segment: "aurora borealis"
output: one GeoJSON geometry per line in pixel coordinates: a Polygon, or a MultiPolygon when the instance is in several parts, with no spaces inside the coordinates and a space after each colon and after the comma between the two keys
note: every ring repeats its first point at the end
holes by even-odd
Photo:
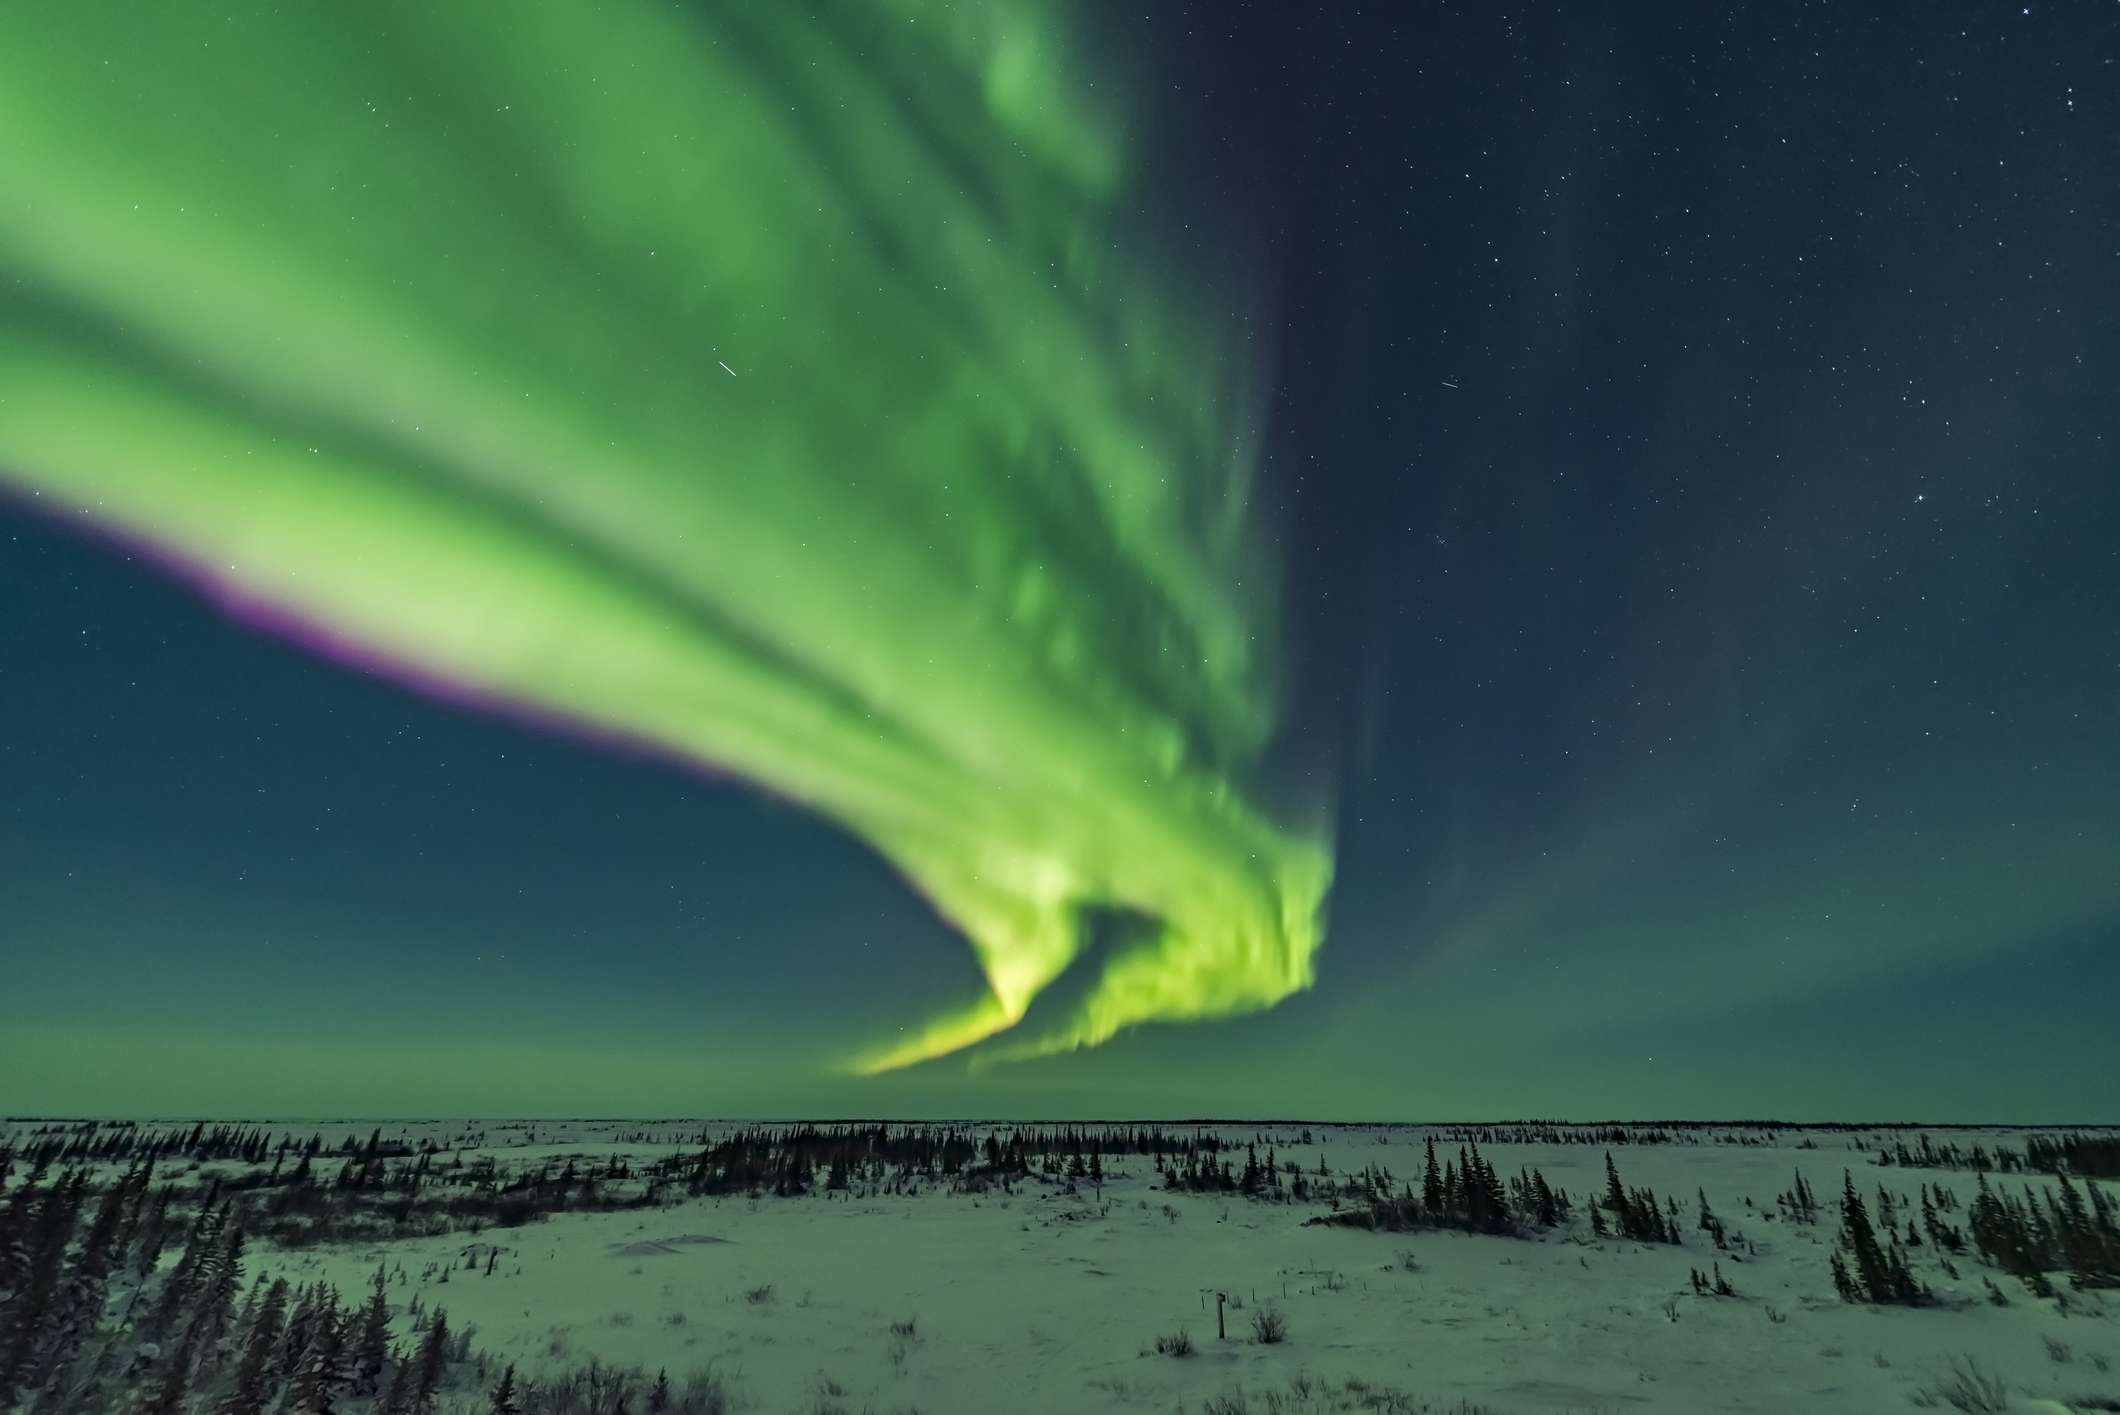
{"type": "Polygon", "coordinates": [[[0,1100],[36,1112],[1462,1117],[1535,1114],[2111,1120],[2109,998],[2120,983],[2120,516],[2111,192],[2093,155],[2109,131],[2111,26],[2015,11],[1917,33],[1881,18],[1530,9],[1473,13],[1036,4],[385,6],[294,12],[93,2],[17,15],[0,71],[0,953],[0,1100]]]}
{"type": "Polygon", "coordinates": [[[1330,863],[1321,840],[1274,824],[1250,792],[1277,711],[1275,575],[1253,507],[1255,377],[1240,322],[1113,249],[1114,203],[1135,175],[1044,7],[907,5],[823,20],[776,9],[405,7],[337,16],[51,8],[10,52],[6,186],[30,194],[0,217],[0,261],[18,283],[0,352],[0,462],[15,483],[161,554],[235,614],[354,662],[737,774],[832,818],[889,858],[975,948],[987,995],[857,1060],[875,1070],[954,1050],[1015,1024],[1109,913],[1130,920],[1092,987],[1012,1049],[1026,1054],[1102,1041],[1127,1024],[1266,1007],[1309,981],[1330,863]]]}

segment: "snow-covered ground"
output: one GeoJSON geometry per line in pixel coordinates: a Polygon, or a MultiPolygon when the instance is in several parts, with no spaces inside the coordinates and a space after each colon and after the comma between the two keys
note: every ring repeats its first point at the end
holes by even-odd
{"type": "MultiPolygon", "coordinates": [[[[357,1301],[379,1263],[389,1266],[393,1303],[446,1307],[453,1328],[475,1323],[477,1347],[530,1372],[598,1358],[679,1374],[711,1364],[755,1411],[1194,1412],[1241,1391],[1227,1410],[1389,1409],[1392,1390],[1446,1409],[1465,1399],[1501,1412],[1885,1412],[1908,1409],[1954,1357],[1970,1355],[2009,1383],[2016,1411],[2120,1409],[2120,1293],[2072,1292],[2043,1302],[1965,1253],[1952,1281],[1929,1245],[1915,1251],[1917,1273],[1945,1302],[1923,1310],[1851,1306],[1836,1299],[1827,1273],[1843,1167],[1866,1197],[1941,1182],[1969,1201],[1973,1173],[1875,1166],[1875,1148],[1910,1133],[1757,1132],[1759,1143],[1630,1145],[1612,1149],[1626,1183],[1679,1199],[1684,1247],[1590,1237],[1587,1201],[1603,1190],[1605,1150],[1594,1145],[1482,1145],[1504,1179],[1532,1166],[1577,1201],[1573,1229],[1530,1241],[1449,1233],[1378,1233],[1304,1223],[1327,1207],[1165,1191],[1149,1157],[1108,1158],[1102,1191],[1034,1175],[1005,1193],[823,1193],[794,1198],[675,1198],[659,1209],[554,1216],[522,1227],[339,1248],[251,1249],[251,1272],[330,1282],[357,1301]],[[1800,1169],[1822,1204],[1816,1227],[1790,1225],[1773,1204],[1800,1169]],[[1732,1252],[1719,1252],[1694,1226],[1700,1192],[1729,1228],[1732,1252]],[[1688,1275],[1717,1261],[1735,1297],[1695,1296],[1688,1275]],[[1252,1316],[1266,1306],[1286,1317],[1286,1341],[1255,1343],[1252,1316]],[[1186,1359],[1155,1353],[1156,1338],[1185,1330],[1196,1348],[1186,1359]],[[2007,1308],[1985,1301],[1988,1275],[2009,1294],[2007,1308]],[[1216,1292],[1227,1294],[1225,1340],[1217,1339],[1216,1292]]],[[[538,1124],[383,1125],[384,1138],[451,1145],[475,1133],[504,1168],[564,1155],[644,1161],[692,1147],[699,1123],[538,1124]]],[[[1304,1128],[1223,1125],[1214,1129],[1240,1146],[1255,1138],[1309,1173],[1381,1165],[1419,1187],[1424,1127],[1304,1128]]],[[[334,1145],[367,1122],[283,1123],[334,1145]]],[[[2022,1134],[1947,1132],[1938,1141],[2022,1145],[2022,1134]]]]}

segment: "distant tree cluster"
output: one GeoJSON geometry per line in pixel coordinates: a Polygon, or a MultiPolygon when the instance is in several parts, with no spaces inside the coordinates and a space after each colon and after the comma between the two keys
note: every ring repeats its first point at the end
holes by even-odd
{"type": "Polygon", "coordinates": [[[2025,1147],[2025,1165],[2030,1169],[2049,1174],[2070,1174],[2085,1178],[2120,1178],[2120,1135],[2065,1134],[2057,1137],[2033,1136],[2027,1139],[2025,1147]]]}
{"type": "Polygon", "coordinates": [[[416,1147],[373,1130],[365,1139],[350,1134],[334,1148],[313,1134],[305,1143],[284,1135],[276,1142],[260,1127],[200,1126],[156,1131],[141,1126],[86,1123],[61,1131],[52,1126],[33,1134],[9,1157],[40,1177],[56,1165],[139,1163],[248,1164],[247,1171],[230,1175],[214,1170],[185,1198],[205,1206],[231,1199],[244,1230],[289,1248],[334,1241],[380,1241],[495,1225],[515,1227],[556,1211],[617,1209],[659,1203],[655,1185],[631,1185],[632,1170],[621,1155],[601,1162],[575,1157],[503,1177],[491,1157],[467,1161],[426,1141],[416,1147]]]}
{"type": "Polygon", "coordinates": [[[1460,1146],[1456,1160],[1439,1164],[1435,1140],[1428,1138],[1420,1190],[1416,1193],[1410,1182],[1398,1186],[1387,1168],[1368,1166],[1327,1196],[1354,1200],[1355,1208],[1319,1217],[1312,1222],[1394,1231],[1442,1229],[1518,1237],[1565,1223],[1573,1208],[1565,1191],[1551,1186],[1537,1169],[1524,1169],[1505,1183],[1472,1141],[1460,1146]]]}
{"type": "MultiPolygon", "coordinates": [[[[1592,1209],[1593,1231],[1601,1237],[1615,1231],[1619,1236],[1642,1242],[1680,1244],[1682,1240],[1678,1224],[1678,1204],[1676,1198],[1662,1201],[1647,1187],[1629,1190],[1624,1186],[1610,1151],[1605,1154],[1606,1190],[1600,1206],[1592,1209]]],[[[1701,1212],[1708,1217],[1704,1195],[1701,1212]]]]}
{"type": "Polygon", "coordinates": [[[1708,1126],[1683,1123],[1575,1125],[1554,1121],[1525,1121],[1473,1126],[1443,1126],[1434,1131],[1448,1145],[1467,1146],[1484,1139],[1488,1144],[1615,1146],[1685,1144],[1740,1144],[1748,1141],[1708,1126]]]}
{"type": "Polygon", "coordinates": [[[1794,1172],[1794,1182],[1790,1189],[1776,1196],[1776,1204],[1790,1222],[1807,1225],[1816,1224],[1818,1215],[1818,1207],[1814,1192],[1810,1188],[1800,1170],[1794,1172]]]}
{"type": "Polygon", "coordinates": [[[1939,1145],[1923,1133],[1912,1147],[1903,1138],[1878,1150],[1874,1160],[1881,1167],[1916,1167],[1986,1171],[2015,1172],[2025,1167],[2025,1155],[2000,1145],[1991,1151],[1979,1141],[1964,1147],[1948,1142],[1939,1145]]]}
{"type": "Polygon", "coordinates": [[[792,1197],[819,1189],[899,1193],[937,1182],[972,1188],[1026,1178],[1036,1169],[1052,1176],[1101,1185],[1107,1156],[1155,1156],[1159,1165],[1183,1157],[1217,1157],[1227,1143],[1213,1134],[1176,1135],[1159,1127],[1026,1128],[980,1136],[967,1127],[809,1126],[745,1127],[702,1143],[697,1152],[674,1155],[649,1171],[654,1180],[682,1184],[691,1195],[758,1194],[792,1197]]]}
{"type": "Polygon", "coordinates": [[[1737,1292],[1724,1276],[1718,1262],[1713,1264],[1711,1273],[1704,1274],[1696,1268],[1690,1270],[1690,1281],[1693,1292],[1697,1296],[1735,1297],[1737,1292]]]}
{"type": "MultiPolygon", "coordinates": [[[[85,1121],[67,1125],[42,1125],[23,1133],[13,1145],[18,1160],[32,1166],[66,1166],[93,1161],[113,1164],[142,1158],[160,1163],[182,1159],[196,1162],[241,1161],[262,1166],[269,1157],[278,1168],[292,1153],[309,1158],[358,1156],[396,1158],[448,1148],[428,1139],[416,1148],[403,1140],[385,1139],[379,1126],[365,1140],[350,1132],[336,1148],[327,1148],[321,1134],[312,1134],[305,1143],[283,1132],[275,1143],[272,1133],[263,1127],[206,1123],[157,1129],[130,1122],[85,1121]]],[[[483,1132],[457,1142],[463,1145],[483,1144],[483,1132]]]]}
{"type": "Polygon", "coordinates": [[[1967,1216],[1972,1242],[1983,1261],[2024,1282],[2038,1296],[2053,1295],[2046,1273],[2065,1269],[2077,1288],[2120,1288],[2120,1221],[2116,1221],[2116,1202],[2088,1179],[2080,1187],[2065,1174],[2056,1186],[2044,1186],[2036,1197],[2027,1186],[2021,1195],[1998,1194],[1983,1175],[1967,1216]]]}
{"type": "Polygon", "coordinates": [[[1930,1294],[1913,1275],[1894,1226],[1889,1197],[1880,1191],[1885,1237],[1882,1241],[1850,1174],[1844,1171],[1844,1190],[1841,1202],[1842,1219],[1837,1246],[1830,1259],[1831,1278],[1837,1294],[1846,1302],[1904,1305],[1920,1305],[1930,1300],[1930,1294]]]}
{"type": "Polygon", "coordinates": [[[1881,1166],[1941,1168],[2006,1173],[2034,1172],[2057,1175],[2066,1173],[2081,1178],[2120,1178],[2120,1134],[2065,1133],[2057,1135],[2029,1135],[2021,1152],[2000,1145],[1991,1150],[1979,1141],[1964,1147],[1948,1142],[1939,1144],[1923,1133],[1912,1146],[1903,1138],[1876,1151],[1876,1162],[1881,1166]]]}

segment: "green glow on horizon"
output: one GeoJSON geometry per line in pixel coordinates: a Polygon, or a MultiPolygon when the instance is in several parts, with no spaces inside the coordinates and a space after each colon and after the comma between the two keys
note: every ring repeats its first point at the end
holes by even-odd
{"type": "Polygon", "coordinates": [[[1310,984],[1332,863],[1326,840],[1268,817],[1251,777],[1277,723],[1276,578],[1253,498],[1258,374],[1242,312],[1122,246],[1121,205],[1137,187],[1117,114],[1043,6],[996,2],[967,17],[919,0],[840,9],[835,30],[781,7],[381,5],[268,14],[88,1],[15,15],[0,83],[0,481],[152,547],[233,612],[430,687],[735,771],[844,825],[893,862],[971,941],[988,991],[847,1061],[875,1072],[958,1050],[1011,1027],[1084,949],[1093,911],[1152,921],[1064,1010],[994,1054],[1033,1055],[1098,1043],[1132,1024],[1259,1010],[1310,984]]]}

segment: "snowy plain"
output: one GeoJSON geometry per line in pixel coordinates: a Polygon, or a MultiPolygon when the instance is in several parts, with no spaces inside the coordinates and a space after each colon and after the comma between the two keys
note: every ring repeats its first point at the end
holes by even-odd
{"type": "MultiPolygon", "coordinates": [[[[1670,1247],[1590,1235],[1587,1205],[1604,1188],[1604,1146],[1483,1142],[1480,1149],[1505,1179],[1533,1166],[1577,1202],[1572,1223],[1530,1240],[1446,1232],[1388,1233],[1305,1223],[1333,1206],[1166,1190],[1149,1155],[1106,1157],[1103,1186],[1038,1174],[974,1194],[931,1183],[914,1195],[862,1186],[792,1198],[672,1195],[658,1208],[553,1215],[518,1227],[289,1250],[252,1246],[251,1273],[333,1285],[356,1299],[384,1265],[393,1307],[446,1308],[453,1329],[475,1325],[477,1348],[528,1373],[598,1359],[678,1374],[711,1365],[747,1409],[954,1412],[1453,1410],[1460,1401],[1503,1415],[1561,1412],[1887,1412],[1919,1408],[1954,1359],[1970,1356],[2008,1383],[2013,1411],[2120,1410],[2120,1292],[2072,1292],[2044,1301],[2003,1277],[2010,1306],[1993,1306],[1970,1252],[1948,1278],[1933,1247],[1917,1250],[1916,1273],[1942,1300],[1921,1310],[1851,1305],[1836,1298],[1827,1272],[1844,1169],[1866,1196],[1881,1186],[1910,1201],[1923,1182],[1971,1196],[1974,1173],[1877,1165],[1877,1148],[1928,1133],[1958,1145],[2021,1146],[2023,1132],[1711,1128],[1674,1143],[1612,1146],[1625,1181],[1678,1199],[1685,1243],[1670,1247]],[[1826,1209],[1816,1226],[1790,1224],[1774,1203],[1800,1170],[1826,1209]],[[1689,1274],[1719,1262],[1735,1296],[1696,1295],[1689,1274]],[[1727,1252],[1693,1224],[1701,1194],[1729,1228],[1727,1252]],[[1286,1318],[1285,1341],[1257,1343],[1252,1318],[1263,1307],[1286,1318]],[[1185,1331],[1195,1348],[1187,1358],[1156,1353],[1156,1339],[1185,1331]]],[[[635,1166],[695,1149],[713,1122],[381,1122],[383,1138],[512,1172],[550,1160],[600,1166],[621,1154],[635,1166]]],[[[1460,1127],[1219,1123],[1196,1127],[1313,1173],[1381,1166],[1418,1187],[1427,1137],[1455,1158],[1460,1127]]],[[[263,1121],[296,1140],[368,1132],[375,1121],[263,1121]]],[[[1991,1181],[2012,1190],[2044,1176],[2000,1175],[1991,1181]]]]}

